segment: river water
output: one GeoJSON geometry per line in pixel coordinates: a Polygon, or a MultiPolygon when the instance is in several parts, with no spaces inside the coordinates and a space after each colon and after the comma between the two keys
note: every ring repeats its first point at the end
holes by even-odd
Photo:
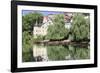
{"type": "Polygon", "coordinates": [[[89,59],[90,57],[90,49],[89,45],[82,46],[78,45],[42,45],[44,44],[40,45],[35,45],[34,43],[33,48],[29,49],[25,52],[23,51],[22,55],[23,59],[22,57],[23,62],[35,62],[50,61],[56,61],[71,60],[76,60],[89,59]]]}

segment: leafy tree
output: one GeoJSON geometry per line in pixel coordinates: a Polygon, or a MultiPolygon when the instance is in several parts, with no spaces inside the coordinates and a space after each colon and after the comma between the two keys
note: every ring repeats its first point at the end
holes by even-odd
{"type": "Polygon", "coordinates": [[[68,31],[65,27],[64,16],[63,14],[57,14],[59,15],[55,15],[53,21],[53,25],[49,25],[47,32],[48,32],[47,35],[48,40],[49,39],[55,40],[58,39],[56,40],[61,39],[62,39],[66,37],[68,35],[68,31]]]}
{"type": "Polygon", "coordinates": [[[79,13],[75,13],[73,17],[72,27],[71,30],[73,38],[73,39],[78,41],[81,40],[85,40],[89,38],[90,30],[90,25],[89,18],[87,19],[85,19],[85,16],[83,14],[79,13]]]}
{"type": "Polygon", "coordinates": [[[42,18],[42,14],[38,13],[30,13],[28,14],[23,16],[22,18],[23,26],[22,24],[23,29],[22,33],[23,31],[22,35],[23,34],[22,36],[23,38],[22,42],[23,40],[22,44],[23,42],[23,47],[24,49],[33,47],[30,45],[32,42],[33,41],[30,41],[33,35],[32,33],[33,31],[33,27],[37,20],[39,24],[40,23],[42,22],[41,16],[42,18]],[[31,33],[31,34],[30,35],[30,33],[31,33]]]}
{"type": "Polygon", "coordinates": [[[22,34],[22,41],[23,51],[26,51],[32,47],[32,39],[30,38],[32,38],[30,34],[28,33],[30,32],[24,31],[22,34]]]}
{"type": "Polygon", "coordinates": [[[42,18],[43,20],[42,16],[43,17],[41,13],[35,13],[37,12],[33,13],[30,13],[26,15],[22,16],[22,20],[23,24],[22,22],[23,31],[27,31],[27,30],[31,32],[33,31],[33,27],[37,21],[38,26],[41,26],[38,24],[42,23],[42,18]]]}

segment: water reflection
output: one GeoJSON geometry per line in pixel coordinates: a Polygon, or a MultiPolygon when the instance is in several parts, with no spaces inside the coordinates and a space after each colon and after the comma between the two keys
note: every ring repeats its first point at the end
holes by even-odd
{"type": "Polygon", "coordinates": [[[31,62],[45,61],[52,61],[67,60],[74,60],[89,59],[90,57],[90,50],[89,46],[85,45],[87,46],[72,45],[33,45],[33,49],[30,49],[26,52],[23,51],[23,62],[29,62],[33,61],[31,62]]]}
{"type": "Polygon", "coordinates": [[[40,45],[34,45],[33,48],[33,57],[35,57],[35,60],[38,61],[48,61],[47,48],[46,46],[40,45]]]}

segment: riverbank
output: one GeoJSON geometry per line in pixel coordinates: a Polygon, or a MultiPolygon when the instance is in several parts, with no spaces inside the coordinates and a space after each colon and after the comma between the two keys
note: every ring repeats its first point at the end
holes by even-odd
{"type": "Polygon", "coordinates": [[[61,41],[57,40],[59,41],[55,40],[57,41],[53,40],[52,41],[50,40],[41,40],[43,41],[34,42],[34,44],[39,44],[52,45],[67,45],[71,44],[78,45],[89,45],[89,41],[77,41],[65,40],[59,40],[61,41]]]}

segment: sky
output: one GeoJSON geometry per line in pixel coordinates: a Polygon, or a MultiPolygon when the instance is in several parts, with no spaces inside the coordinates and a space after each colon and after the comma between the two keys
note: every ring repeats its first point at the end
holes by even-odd
{"type": "MultiPolygon", "coordinates": [[[[62,14],[64,12],[60,12],[48,11],[36,11],[43,14],[43,16],[47,16],[49,14],[62,14]]],[[[22,10],[22,15],[25,15],[33,12],[37,12],[33,10],[22,10]]]]}

